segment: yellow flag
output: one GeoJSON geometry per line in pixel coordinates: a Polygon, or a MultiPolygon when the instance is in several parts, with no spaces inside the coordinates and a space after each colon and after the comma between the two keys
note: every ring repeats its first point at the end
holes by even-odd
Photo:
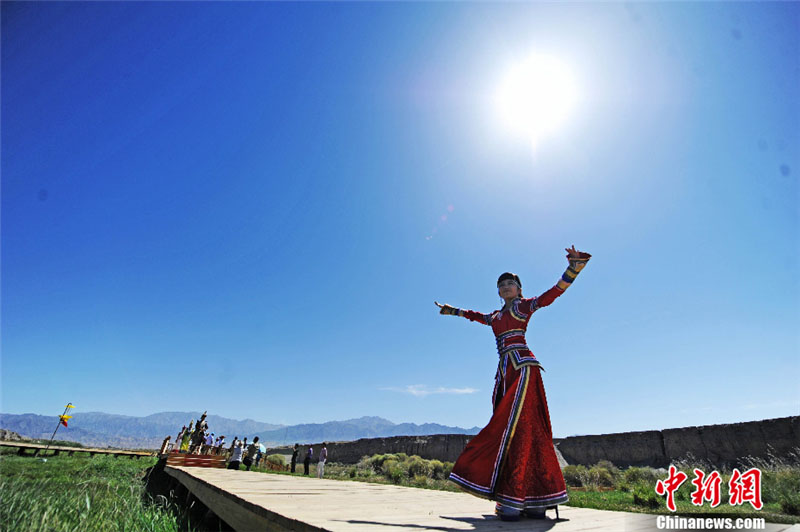
{"type": "Polygon", "coordinates": [[[66,427],[68,427],[67,421],[72,418],[72,416],[66,415],[61,415],[60,418],[60,423],[64,425],[66,427]]]}
{"type": "Polygon", "coordinates": [[[75,408],[75,406],[70,403],[71,404],[66,405],[65,408],[75,408]]]}

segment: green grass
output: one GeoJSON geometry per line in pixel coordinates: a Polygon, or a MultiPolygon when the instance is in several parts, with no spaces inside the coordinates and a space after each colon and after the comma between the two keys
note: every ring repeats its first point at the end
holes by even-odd
{"type": "Polygon", "coordinates": [[[2,496],[0,507],[0,530],[33,532],[43,531],[176,531],[180,529],[175,515],[164,501],[159,504],[151,503],[145,493],[143,479],[146,469],[156,463],[156,457],[136,459],[101,456],[90,457],[85,455],[48,457],[46,462],[34,457],[22,457],[5,454],[0,457],[0,492],[2,496]]]}
{"type": "Polygon", "coordinates": [[[770,461],[752,460],[748,467],[759,467],[762,472],[762,510],[755,510],[749,503],[733,506],[729,505],[728,483],[733,473],[729,470],[721,470],[720,505],[712,509],[708,500],[698,507],[690,502],[691,493],[696,489],[692,482],[694,478],[693,468],[697,468],[708,474],[715,470],[711,465],[690,460],[676,463],[676,467],[687,475],[687,479],[675,493],[676,512],[670,512],[666,507],[666,498],[657,495],[654,489],[656,479],[666,479],[666,474],[660,474],[648,467],[632,467],[622,471],[605,460],[589,468],[582,466],[567,466],[564,470],[564,477],[567,482],[570,501],[568,505],[588,508],[669,515],[744,518],[764,518],[767,522],[784,523],[800,523],[800,513],[797,509],[797,499],[800,492],[800,468],[794,455],[787,461],[772,457],[770,461]]]}
{"type": "Polygon", "coordinates": [[[687,488],[684,483],[678,491],[686,494],[685,500],[676,500],[676,512],[670,512],[666,507],[665,500],[656,495],[652,486],[643,486],[642,489],[648,493],[653,492],[653,499],[658,506],[653,507],[634,500],[634,492],[627,492],[618,490],[606,491],[599,491],[592,489],[585,491],[578,491],[573,488],[567,487],[570,499],[568,506],[607,510],[623,511],[641,513],[688,516],[737,517],[764,518],[767,522],[780,523],[800,523],[800,517],[783,514],[779,503],[765,503],[762,510],[757,511],[752,508],[750,504],[735,507],[728,504],[724,488],[722,502],[717,508],[711,508],[708,502],[699,507],[692,505],[687,496],[695,487],[687,488]]]}

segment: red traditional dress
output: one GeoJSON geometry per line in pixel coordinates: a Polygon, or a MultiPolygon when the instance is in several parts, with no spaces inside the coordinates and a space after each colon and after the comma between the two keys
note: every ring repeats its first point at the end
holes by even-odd
{"type": "Polygon", "coordinates": [[[457,460],[449,478],[465,490],[475,495],[497,501],[504,506],[520,510],[542,510],[568,501],[565,482],[554,450],[550,418],[541,373],[544,369],[525,343],[525,333],[529,320],[535,311],[550,304],[566,290],[591,256],[583,253],[581,259],[570,259],[570,266],[556,285],[538,297],[528,299],[516,298],[509,309],[485,314],[468,310],[457,309],[457,314],[471,320],[491,326],[496,337],[499,360],[493,395],[493,415],[487,426],[471,439],[457,460]]]}

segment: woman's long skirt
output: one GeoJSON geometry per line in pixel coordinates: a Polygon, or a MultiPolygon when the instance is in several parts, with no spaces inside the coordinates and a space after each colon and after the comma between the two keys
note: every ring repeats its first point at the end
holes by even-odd
{"type": "Polygon", "coordinates": [[[495,392],[495,410],[488,425],[471,439],[454,465],[450,479],[472,494],[499,502],[503,505],[521,510],[530,509],[539,509],[568,502],[565,482],[555,452],[548,408],[539,366],[531,365],[514,369],[509,363],[505,375],[499,372],[495,392]]]}

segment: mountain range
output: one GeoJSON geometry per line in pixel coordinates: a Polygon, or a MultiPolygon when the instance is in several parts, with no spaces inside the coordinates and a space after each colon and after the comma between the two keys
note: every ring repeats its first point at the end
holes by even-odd
{"type": "MultiPolygon", "coordinates": [[[[257,435],[266,446],[327,441],[349,441],[358,439],[408,435],[453,434],[477,434],[479,427],[468,429],[428,423],[420,425],[409,423],[396,424],[380,417],[370,416],[341,421],[334,421],[318,424],[281,425],[259,422],[251,419],[237,420],[209,414],[206,419],[210,430],[217,435],[225,435],[228,442],[235,436],[251,439],[257,435]]],[[[57,433],[57,439],[77,442],[88,446],[145,449],[157,449],[168,434],[174,439],[183,426],[200,417],[201,412],[163,412],[141,417],[118,415],[99,412],[74,413],[66,428],[61,426],[57,433]]],[[[45,416],[34,414],[0,414],[0,429],[10,430],[30,438],[50,438],[58,422],[58,416],[45,416]]]]}

